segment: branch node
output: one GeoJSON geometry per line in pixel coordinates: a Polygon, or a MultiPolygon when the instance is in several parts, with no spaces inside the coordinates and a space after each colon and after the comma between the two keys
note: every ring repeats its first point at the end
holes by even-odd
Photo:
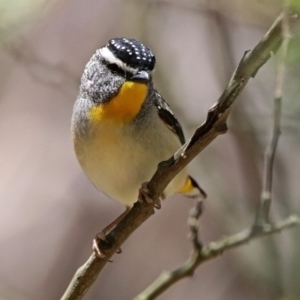
{"type": "Polygon", "coordinates": [[[220,134],[225,134],[228,130],[227,124],[226,123],[222,123],[224,124],[221,124],[216,127],[217,132],[220,134]]]}

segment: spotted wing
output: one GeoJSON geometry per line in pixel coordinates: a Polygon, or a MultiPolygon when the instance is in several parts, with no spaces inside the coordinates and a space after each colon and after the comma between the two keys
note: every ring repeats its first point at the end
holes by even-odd
{"type": "Polygon", "coordinates": [[[158,114],[159,116],[165,123],[178,137],[181,143],[183,144],[185,143],[185,139],[183,131],[181,126],[177,119],[175,117],[170,107],[167,103],[157,91],[156,90],[156,95],[155,100],[154,102],[158,110],[158,114]]]}

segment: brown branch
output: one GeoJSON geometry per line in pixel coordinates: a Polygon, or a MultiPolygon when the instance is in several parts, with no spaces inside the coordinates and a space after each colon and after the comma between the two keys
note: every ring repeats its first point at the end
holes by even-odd
{"type": "Polygon", "coordinates": [[[269,222],[269,215],[272,199],[273,168],[278,142],[281,132],[280,128],[281,126],[281,113],[282,99],[285,75],[286,72],[285,67],[289,41],[290,39],[290,35],[289,14],[288,9],[286,4],[283,11],[282,28],[282,32],[283,40],[278,62],[277,69],[276,83],[274,97],[274,109],[273,132],[271,140],[265,152],[264,157],[263,182],[262,191],[256,216],[254,227],[259,227],[263,224],[269,222]]]}
{"type": "Polygon", "coordinates": [[[282,33],[283,37],[282,48],[277,71],[277,75],[274,104],[274,117],[273,134],[271,142],[266,151],[265,156],[264,167],[263,186],[261,200],[257,210],[256,219],[253,227],[245,230],[232,236],[224,238],[219,242],[213,243],[203,248],[198,239],[198,229],[197,224],[201,209],[200,203],[196,203],[195,207],[192,211],[189,221],[193,247],[193,251],[189,259],[186,263],[174,270],[166,272],[161,275],[147,288],[133,300],[151,300],[162,294],[166,290],[180,280],[192,275],[199,266],[211,258],[211,256],[206,254],[220,255],[227,250],[241,245],[247,243],[252,239],[277,232],[281,229],[288,228],[291,226],[300,225],[300,216],[292,216],[285,220],[273,225],[268,224],[268,218],[271,202],[272,179],[274,159],[277,147],[280,131],[281,103],[285,70],[285,62],[288,46],[289,30],[288,11],[285,9],[282,24],[282,33]],[[213,252],[211,245],[220,245],[213,252]]]}
{"type": "Polygon", "coordinates": [[[197,251],[195,249],[187,262],[178,268],[172,271],[166,272],[159,276],[160,277],[144,291],[133,300],[150,300],[154,299],[168,289],[173,284],[186,277],[192,276],[195,270],[202,264],[216,257],[221,255],[226,251],[247,244],[253,239],[280,232],[285,229],[300,225],[300,216],[293,215],[281,221],[273,224],[264,224],[259,231],[254,231],[251,229],[247,229],[233,235],[225,237],[216,242],[212,242],[197,251]]]}
{"type": "MultiPolygon", "coordinates": [[[[238,96],[252,75],[252,78],[260,68],[270,57],[272,52],[280,45],[281,41],[282,15],[280,15],[265,36],[253,50],[246,52],[223,93],[217,103],[209,110],[206,121],[198,128],[192,137],[175,155],[165,162],[160,163],[156,172],[148,184],[149,196],[155,201],[157,201],[167,185],[182,169],[219,135],[227,131],[226,121],[234,103],[238,96]]],[[[99,246],[106,253],[107,259],[110,259],[113,255],[121,246],[124,241],[146,220],[155,212],[152,204],[141,201],[137,201],[128,214],[106,237],[107,243],[102,242],[99,246]]],[[[93,253],[86,263],[77,271],[61,300],[77,300],[81,299],[96,279],[98,275],[109,260],[98,258],[93,253]]],[[[296,15],[290,15],[290,24],[297,19],[296,15]]]]}

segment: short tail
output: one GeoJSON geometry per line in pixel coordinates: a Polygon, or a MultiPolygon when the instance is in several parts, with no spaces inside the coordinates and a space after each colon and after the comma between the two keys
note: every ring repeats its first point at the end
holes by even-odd
{"type": "Polygon", "coordinates": [[[193,198],[200,197],[204,199],[208,196],[207,195],[205,192],[191,176],[188,176],[186,181],[184,185],[178,192],[188,197],[193,198]]]}

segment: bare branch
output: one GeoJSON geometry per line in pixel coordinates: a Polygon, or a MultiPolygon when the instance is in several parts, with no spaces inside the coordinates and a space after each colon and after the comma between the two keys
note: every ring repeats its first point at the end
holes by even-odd
{"type": "Polygon", "coordinates": [[[203,203],[202,199],[197,200],[195,206],[191,209],[189,218],[188,222],[190,229],[190,236],[189,236],[192,242],[194,250],[197,251],[199,251],[202,247],[202,245],[198,238],[198,233],[199,229],[198,222],[199,224],[199,219],[202,213],[203,207],[203,203]]]}
{"type": "Polygon", "coordinates": [[[282,32],[283,40],[278,62],[277,69],[277,74],[275,91],[274,96],[274,109],[273,132],[271,141],[266,150],[264,157],[263,184],[261,196],[259,205],[257,211],[254,227],[258,227],[265,223],[269,223],[269,215],[272,199],[272,192],[273,172],[274,160],[279,138],[281,133],[280,126],[281,128],[281,113],[282,99],[285,75],[286,71],[285,69],[286,59],[290,37],[289,12],[286,4],[283,11],[282,32]]]}
{"type": "Polygon", "coordinates": [[[154,299],[161,294],[176,282],[186,277],[192,276],[195,270],[202,264],[216,257],[221,255],[226,251],[246,244],[256,238],[280,232],[285,229],[300,225],[300,216],[293,215],[277,223],[271,224],[265,224],[262,226],[260,231],[254,231],[251,229],[247,229],[233,235],[223,238],[218,241],[209,243],[209,244],[198,251],[194,250],[187,262],[178,268],[172,271],[166,272],[159,276],[159,278],[144,291],[133,300],[150,300],[154,299]]]}
{"type": "Polygon", "coordinates": [[[164,273],[156,280],[144,291],[133,300],[150,300],[154,299],[161,294],[167,289],[174,284],[185,277],[192,276],[197,267],[215,255],[219,255],[231,248],[239,246],[246,243],[255,238],[274,233],[291,226],[300,225],[299,220],[299,216],[292,216],[283,221],[272,225],[268,225],[268,217],[271,203],[272,179],[274,159],[280,133],[281,102],[282,100],[283,86],[285,74],[285,63],[288,47],[288,43],[290,35],[289,28],[288,11],[286,6],[285,9],[282,24],[282,32],[283,38],[281,54],[279,60],[275,93],[274,106],[274,117],[273,134],[271,142],[265,154],[263,185],[261,200],[258,208],[257,217],[254,227],[245,230],[239,233],[222,239],[218,242],[214,242],[203,248],[198,239],[198,229],[197,224],[201,209],[200,203],[197,203],[191,214],[189,221],[193,246],[193,251],[188,261],[177,269],[164,273]]]}
{"type": "MultiPolygon", "coordinates": [[[[260,68],[270,57],[272,52],[280,45],[282,37],[281,32],[283,15],[280,15],[265,36],[253,50],[246,52],[222,95],[214,106],[209,110],[206,121],[198,128],[190,140],[173,156],[167,161],[160,163],[156,172],[148,184],[149,195],[154,201],[157,201],[167,185],[182,169],[219,135],[226,132],[226,121],[234,103],[240,93],[243,89],[250,78],[253,77],[260,68]]],[[[142,201],[137,201],[129,213],[106,237],[106,243],[100,243],[100,249],[104,251],[108,259],[119,249],[124,241],[146,220],[154,213],[154,204],[147,203],[142,201]]],[[[64,300],[77,300],[81,299],[96,279],[98,275],[106,264],[107,260],[99,258],[92,254],[88,261],[77,271],[67,290],[61,299],[64,300]]],[[[220,254],[216,251],[224,251],[212,248],[205,248],[200,252],[211,258],[220,254]]],[[[290,24],[297,19],[296,15],[289,15],[290,24]]],[[[228,249],[235,246],[227,246],[228,249]]],[[[234,245],[242,244],[236,242],[234,245]]]]}

